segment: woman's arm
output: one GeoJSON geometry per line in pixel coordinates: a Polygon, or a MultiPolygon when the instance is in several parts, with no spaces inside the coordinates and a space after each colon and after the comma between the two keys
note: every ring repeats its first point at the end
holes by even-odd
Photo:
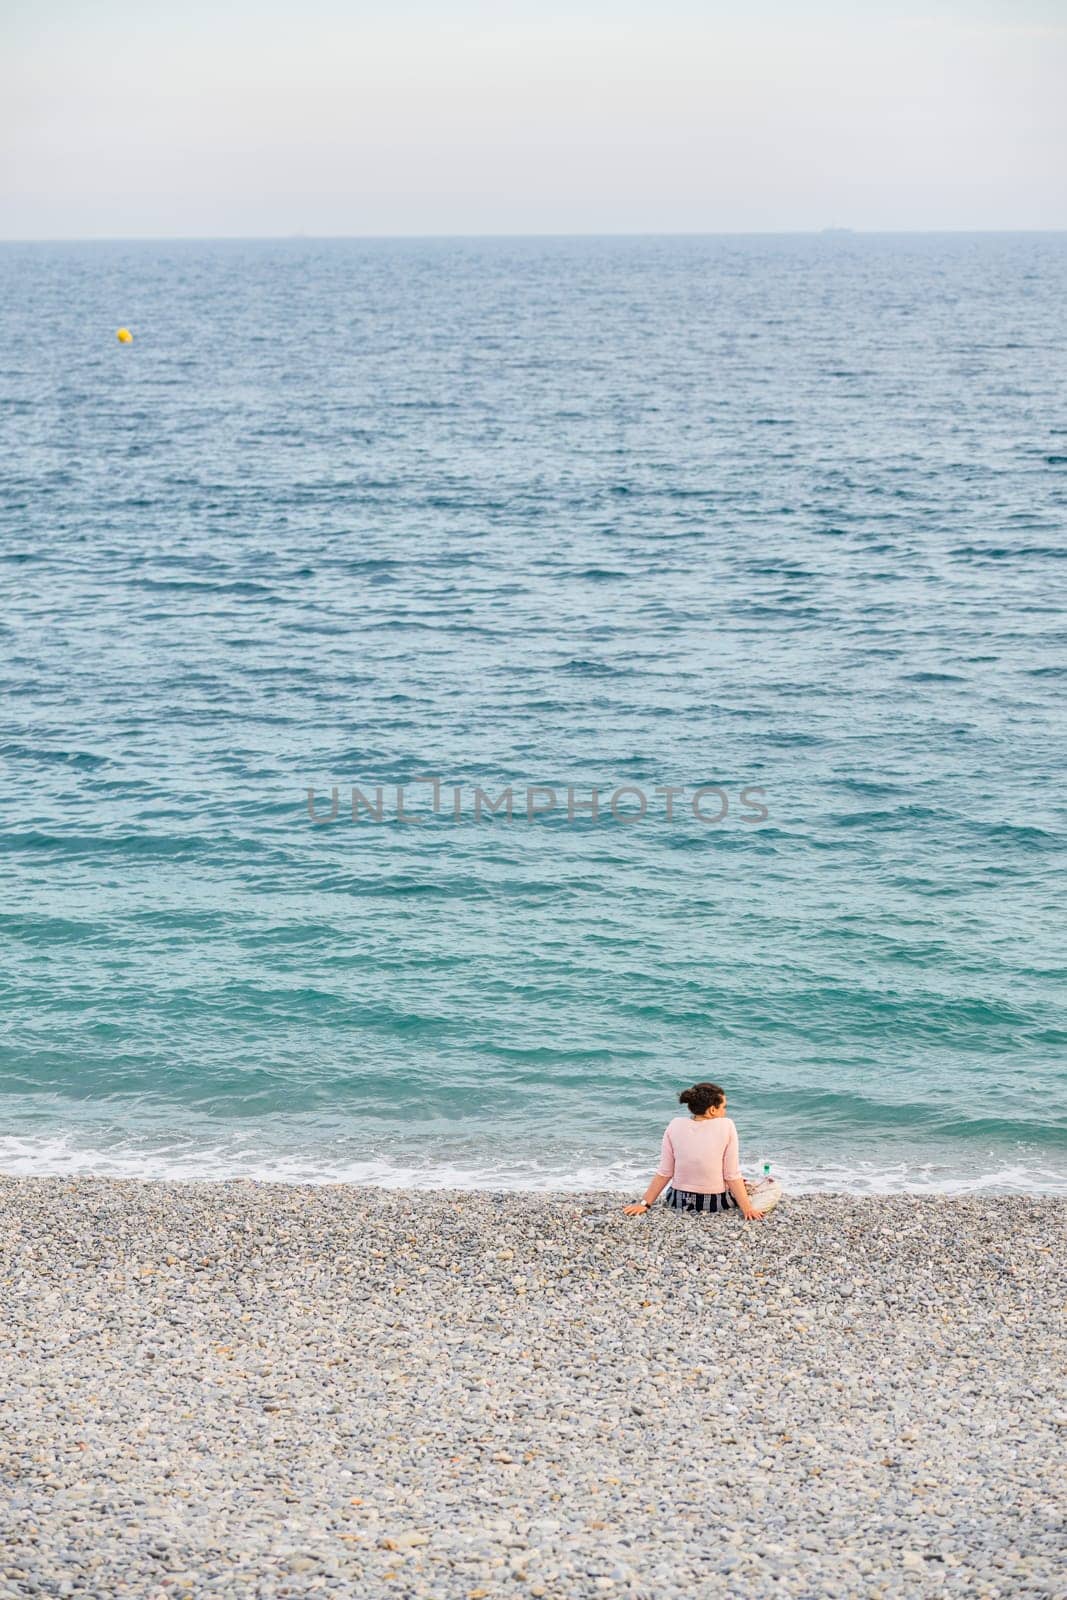
{"type": "Polygon", "coordinates": [[[723,1157],[723,1170],[724,1180],[742,1212],[743,1217],[747,1220],[762,1220],[762,1214],[754,1210],[751,1206],[745,1184],[741,1174],[739,1162],[739,1144],[736,1128],[731,1120],[723,1157]]]}
{"type": "Polygon", "coordinates": [[[664,1131],[661,1147],[661,1156],[658,1168],[646,1190],[645,1196],[641,1202],[624,1208],[626,1215],[640,1215],[652,1205],[673,1175],[675,1166],[675,1156],[669,1128],[664,1131]]]}
{"type": "Polygon", "coordinates": [[[668,1176],[657,1173],[650,1182],[642,1201],[625,1207],[625,1215],[640,1215],[652,1205],[670,1180],[668,1176]]]}
{"type": "Polygon", "coordinates": [[[754,1210],[751,1205],[744,1180],[739,1178],[727,1180],[729,1189],[742,1212],[743,1217],[747,1220],[763,1220],[763,1213],[754,1210]]]}

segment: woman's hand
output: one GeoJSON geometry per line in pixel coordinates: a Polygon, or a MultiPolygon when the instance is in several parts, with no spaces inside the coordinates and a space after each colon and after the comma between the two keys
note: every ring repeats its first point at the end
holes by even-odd
{"type": "Polygon", "coordinates": [[[633,1216],[641,1214],[651,1208],[644,1202],[626,1205],[623,1209],[626,1215],[633,1216]]]}
{"type": "Polygon", "coordinates": [[[750,1207],[741,1207],[743,1220],[750,1221],[754,1220],[759,1221],[764,1220],[764,1213],[753,1209],[750,1207]]]}

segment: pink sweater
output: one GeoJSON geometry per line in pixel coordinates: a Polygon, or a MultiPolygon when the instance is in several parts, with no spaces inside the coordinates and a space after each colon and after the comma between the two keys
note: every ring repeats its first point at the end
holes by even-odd
{"type": "Polygon", "coordinates": [[[672,1179],[675,1189],[707,1194],[725,1192],[728,1180],[740,1178],[738,1135],[733,1121],[725,1116],[699,1121],[679,1115],[670,1122],[663,1136],[658,1175],[672,1179]]]}

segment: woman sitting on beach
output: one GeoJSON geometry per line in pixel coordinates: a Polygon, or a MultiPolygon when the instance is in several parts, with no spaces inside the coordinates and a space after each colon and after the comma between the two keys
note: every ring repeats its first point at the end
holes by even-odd
{"type": "Polygon", "coordinates": [[[680,1093],[679,1102],[689,1108],[690,1116],[673,1118],[664,1132],[659,1166],[641,1202],[625,1206],[626,1215],[641,1215],[649,1209],[669,1182],[665,1205],[685,1211],[720,1211],[738,1209],[747,1220],[762,1220],[762,1213],[752,1208],[739,1165],[738,1135],[733,1121],[726,1117],[726,1096],[721,1086],[703,1081],[680,1093]]]}

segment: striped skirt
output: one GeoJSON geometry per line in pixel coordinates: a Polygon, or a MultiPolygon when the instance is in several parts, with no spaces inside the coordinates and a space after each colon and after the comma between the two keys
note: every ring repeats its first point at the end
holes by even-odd
{"type": "Polygon", "coordinates": [[[688,1212],[713,1212],[739,1209],[737,1202],[729,1191],[721,1193],[701,1193],[677,1190],[672,1186],[667,1189],[664,1198],[664,1203],[667,1207],[688,1212]]]}

